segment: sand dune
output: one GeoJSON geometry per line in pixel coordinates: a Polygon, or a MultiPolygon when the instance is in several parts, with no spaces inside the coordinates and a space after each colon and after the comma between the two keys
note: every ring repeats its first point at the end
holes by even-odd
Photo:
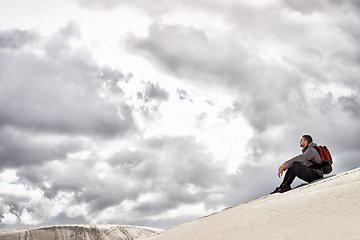
{"type": "Polygon", "coordinates": [[[145,239],[150,240],[192,240],[243,239],[275,239],[279,240],[284,239],[360,239],[360,168],[320,180],[282,194],[275,194],[266,196],[222,211],[203,218],[168,229],[154,236],[145,239]]]}
{"type": "Polygon", "coordinates": [[[0,230],[0,239],[3,240],[101,240],[130,240],[145,237],[151,235],[160,231],[159,229],[148,228],[144,227],[133,226],[111,225],[62,225],[60,226],[52,226],[33,228],[14,229],[0,230]]]}

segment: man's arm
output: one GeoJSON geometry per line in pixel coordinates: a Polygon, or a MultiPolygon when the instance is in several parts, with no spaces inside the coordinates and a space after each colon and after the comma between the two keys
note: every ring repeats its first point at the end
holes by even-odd
{"type": "Polygon", "coordinates": [[[294,162],[296,161],[300,162],[304,162],[308,160],[313,159],[317,153],[317,152],[314,148],[310,148],[302,154],[299,155],[294,157],[289,160],[285,162],[279,167],[278,172],[278,177],[280,178],[282,175],[284,170],[286,170],[291,167],[294,162]]]}
{"type": "Polygon", "coordinates": [[[282,170],[286,170],[291,167],[294,162],[300,162],[302,163],[309,160],[313,159],[317,153],[317,152],[313,147],[309,147],[305,152],[286,161],[283,165],[284,165],[284,169],[282,170]]]}
{"type": "Polygon", "coordinates": [[[285,161],[279,168],[278,171],[278,177],[280,178],[282,176],[286,163],[285,161]]]}

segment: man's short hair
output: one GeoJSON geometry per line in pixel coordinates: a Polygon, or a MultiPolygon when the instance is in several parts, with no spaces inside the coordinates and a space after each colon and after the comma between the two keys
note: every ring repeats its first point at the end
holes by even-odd
{"type": "Polygon", "coordinates": [[[311,143],[313,140],[311,136],[309,135],[305,135],[301,136],[306,139],[305,140],[309,143],[311,143]]]}

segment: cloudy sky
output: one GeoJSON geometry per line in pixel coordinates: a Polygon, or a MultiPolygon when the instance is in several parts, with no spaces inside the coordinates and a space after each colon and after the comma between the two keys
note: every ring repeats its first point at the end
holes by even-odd
{"type": "Polygon", "coordinates": [[[282,162],[300,153],[299,140],[302,134],[307,133],[312,135],[316,143],[328,146],[334,158],[334,174],[360,166],[360,23],[360,3],[355,0],[274,0],[160,0],[155,3],[147,1],[105,0],[66,0],[60,1],[36,0],[0,0],[0,228],[55,224],[98,223],[127,224],[167,228],[267,194],[278,185],[277,168],[282,162]]]}

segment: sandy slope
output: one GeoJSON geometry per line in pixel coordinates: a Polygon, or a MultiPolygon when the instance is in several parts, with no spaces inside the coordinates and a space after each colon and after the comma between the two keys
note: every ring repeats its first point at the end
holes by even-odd
{"type": "Polygon", "coordinates": [[[282,194],[269,195],[235,207],[229,208],[206,217],[171,228],[154,236],[145,239],[148,240],[189,240],[193,239],[200,240],[235,239],[351,239],[360,239],[360,167],[351,171],[336,175],[292,190],[282,194]]]}
{"type": "Polygon", "coordinates": [[[139,238],[144,237],[151,235],[160,231],[161,230],[149,228],[133,226],[113,225],[64,225],[60,226],[52,226],[33,228],[14,229],[10,229],[0,230],[0,240],[76,240],[116,240],[126,240],[139,238]]]}

